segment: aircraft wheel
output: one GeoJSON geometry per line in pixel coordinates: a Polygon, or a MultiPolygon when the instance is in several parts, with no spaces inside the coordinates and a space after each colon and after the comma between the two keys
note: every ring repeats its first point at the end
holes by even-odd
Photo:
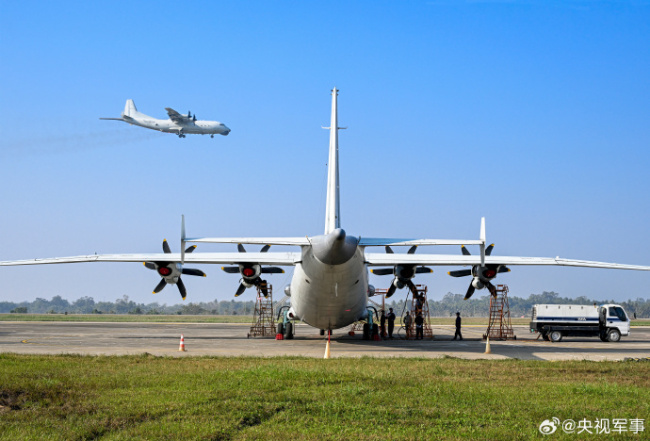
{"type": "Polygon", "coordinates": [[[293,339],[293,324],[292,322],[288,322],[285,327],[285,331],[284,336],[286,340],[291,339],[293,339]]]}
{"type": "Polygon", "coordinates": [[[553,342],[560,342],[562,339],[562,333],[559,331],[552,331],[550,334],[550,340],[553,342]]]}
{"type": "Polygon", "coordinates": [[[608,332],[607,336],[607,340],[610,342],[616,342],[620,341],[621,336],[620,332],[616,329],[612,329],[608,332]]]}
{"type": "Polygon", "coordinates": [[[324,329],[320,329],[320,335],[323,336],[325,335],[325,331],[324,329]]]}
{"type": "Polygon", "coordinates": [[[379,326],[377,324],[373,323],[372,330],[372,334],[373,338],[374,336],[379,334],[379,326]]]}
{"type": "Polygon", "coordinates": [[[368,323],[364,323],[363,326],[363,340],[370,340],[370,326],[368,323]]]}
{"type": "Polygon", "coordinates": [[[284,327],[282,323],[278,323],[277,328],[277,334],[284,334],[284,327]]]}
{"type": "Polygon", "coordinates": [[[211,138],[214,138],[214,136],[215,135],[211,134],[211,138]]]}

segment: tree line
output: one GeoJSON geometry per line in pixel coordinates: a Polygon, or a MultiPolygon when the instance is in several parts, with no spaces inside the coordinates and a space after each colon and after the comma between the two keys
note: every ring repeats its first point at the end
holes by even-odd
{"type": "MultiPolygon", "coordinates": [[[[69,301],[57,295],[50,300],[39,298],[31,302],[16,302],[0,301],[0,313],[65,314],[132,314],[227,315],[253,315],[255,305],[255,301],[216,300],[208,302],[181,304],[137,303],[125,296],[113,302],[105,301],[96,301],[91,297],[83,297],[74,301],[69,301]]],[[[532,294],[525,298],[509,295],[509,304],[512,317],[530,317],[533,304],[593,304],[614,303],[621,304],[631,316],[650,317],[650,300],[639,298],[622,302],[595,300],[582,296],[575,298],[563,297],[554,292],[544,292],[540,294],[532,294]]],[[[473,298],[465,301],[462,294],[447,293],[441,300],[428,300],[429,310],[432,317],[451,317],[457,312],[466,317],[487,317],[489,310],[489,295],[473,298]]],[[[406,303],[410,306],[411,296],[404,299],[385,302],[385,308],[392,307],[398,316],[403,313],[406,303]]],[[[381,302],[381,297],[375,296],[370,299],[375,302],[381,302]]]]}

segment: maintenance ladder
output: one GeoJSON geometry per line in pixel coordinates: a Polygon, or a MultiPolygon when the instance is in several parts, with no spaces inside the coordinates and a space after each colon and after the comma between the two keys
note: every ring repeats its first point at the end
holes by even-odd
{"type": "Polygon", "coordinates": [[[508,289],[507,285],[497,285],[493,295],[490,296],[490,311],[488,328],[483,336],[483,339],[501,340],[516,339],[512,328],[511,321],[508,298],[508,289]]]}
{"type": "MultiPolygon", "coordinates": [[[[415,319],[418,313],[421,313],[424,320],[423,325],[423,338],[433,339],[434,337],[430,323],[430,316],[427,296],[428,288],[426,285],[415,285],[416,289],[416,292],[412,293],[413,295],[411,302],[410,314],[411,318],[411,324],[408,329],[404,326],[406,333],[406,339],[415,339],[416,333],[415,319]]],[[[402,324],[403,322],[403,316],[402,318],[402,324]]]]}
{"type": "Polygon", "coordinates": [[[260,336],[264,337],[269,336],[275,336],[276,330],[272,297],[272,285],[268,284],[265,288],[266,288],[268,295],[265,297],[261,286],[257,286],[257,296],[253,319],[254,320],[247,337],[256,337],[260,336]]]}

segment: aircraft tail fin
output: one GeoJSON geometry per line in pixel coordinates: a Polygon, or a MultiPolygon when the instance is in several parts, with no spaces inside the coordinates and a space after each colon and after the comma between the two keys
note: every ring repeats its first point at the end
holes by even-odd
{"type": "Polygon", "coordinates": [[[122,116],[133,117],[139,114],[133,100],[129,98],[126,102],[124,110],[122,114],[122,116]]]}
{"type": "Polygon", "coordinates": [[[325,228],[325,235],[340,227],[340,212],[339,189],[339,172],[338,149],[338,128],[337,107],[337,99],[338,91],[335,87],[332,91],[332,111],[331,115],[329,153],[328,170],[327,194],[325,228]]]}

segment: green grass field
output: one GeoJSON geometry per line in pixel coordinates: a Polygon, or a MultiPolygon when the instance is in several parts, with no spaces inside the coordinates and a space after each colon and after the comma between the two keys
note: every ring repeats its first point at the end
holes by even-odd
{"type": "MultiPolygon", "coordinates": [[[[271,440],[303,439],[310,440],[485,439],[489,440],[540,439],[538,427],[546,419],[641,418],[647,420],[650,415],[650,362],[550,362],[510,360],[500,361],[445,359],[342,359],[320,360],[300,358],[157,358],[148,355],[113,357],[0,355],[0,365],[0,439],[15,440],[125,440],[136,439],[271,440]]],[[[646,433],[592,436],[599,439],[648,439],[646,433]]],[[[559,431],[547,439],[586,439],[578,434],[567,435],[559,431]]]]}

